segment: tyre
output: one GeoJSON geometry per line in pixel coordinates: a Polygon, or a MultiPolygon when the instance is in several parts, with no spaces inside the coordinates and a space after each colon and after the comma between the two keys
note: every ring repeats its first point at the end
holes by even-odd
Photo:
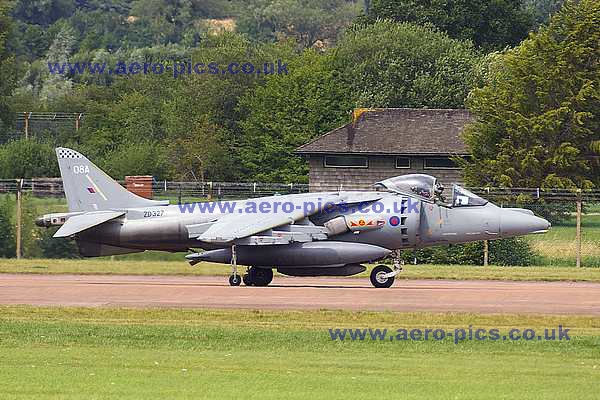
{"type": "Polygon", "coordinates": [[[371,272],[370,276],[370,280],[373,286],[377,288],[388,288],[392,286],[396,277],[385,277],[384,275],[392,272],[391,268],[385,265],[377,265],[371,272]]]}
{"type": "Polygon", "coordinates": [[[251,281],[254,286],[268,286],[271,282],[273,278],[273,273],[272,269],[268,268],[263,268],[251,267],[249,271],[249,277],[251,281]]]}
{"type": "Polygon", "coordinates": [[[238,274],[234,275],[231,275],[229,278],[229,284],[232,286],[238,286],[240,285],[242,280],[240,275],[238,274]]]}
{"type": "Polygon", "coordinates": [[[243,282],[245,286],[252,286],[253,283],[250,278],[249,274],[244,274],[242,278],[243,282]]]}

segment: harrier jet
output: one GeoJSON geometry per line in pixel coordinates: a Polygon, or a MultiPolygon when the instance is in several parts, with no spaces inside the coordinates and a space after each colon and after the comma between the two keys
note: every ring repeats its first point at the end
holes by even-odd
{"type": "Polygon", "coordinates": [[[231,265],[230,285],[266,286],[272,281],[274,268],[281,274],[293,276],[350,276],[366,271],[365,264],[389,258],[392,266],[381,264],[372,269],[370,280],[376,288],[390,287],[401,270],[400,252],[404,250],[439,245],[498,239],[548,231],[550,224],[527,209],[501,208],[457,185],[453,186],[450,199],[443,196],[443,188],[432,175],[412,174],[387,179],[375,184],[375,190],[367,192],[347,191],[283,195],[249,199],[240,201],[175,204],[143,198],[129,192],[77,151],[65,148],[56,148],[57,155],[69,212],[48,214],[36,219],[36,225],[45,227],[60,226],[53,237],[74,237],[82,255],[87,257],[106,256],[154,250],[190,253],[185,257],[193,265],[205,261],[231,265]],[[238,272],[238,264],[249,267],[243,275],[238,272]]]}

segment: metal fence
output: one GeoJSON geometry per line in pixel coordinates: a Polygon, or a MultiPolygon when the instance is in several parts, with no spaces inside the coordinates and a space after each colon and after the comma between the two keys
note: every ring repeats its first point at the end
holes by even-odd
{"type": "MultiPolygon", "coordinates": [[[[309,193],[309,185],[302,183],[288,183],[216,182],[193,182],[159,181],[154,180],[153,185],[153,192],[155,197],[180,198],[184,200],[188,198],[233,199],[256,197],[282,194],[309,193]]],[[[554,203],[572,201],[574,205],[578,199],[584,202],[600,203],[600,190],[581,190],[577,191],[565,189],[466,187],[472,192],[492,201],[509,204],[514,203],[533,203],[537,202],[554,203]]],[[[20,182],[22,182],[22,191],[36,197],[65,197],[61,178],[35,178],[20,180],[16,179],[0,180],[0,193],[16,193],[20,182]]],[[[119,182],[124,185],[123,181],[119,182]]]]}
{"type": "Polygon", "coordinates": [[[60,131],[71,131],[75,132],[81,128],[83,121],[84,113],[60,112],[34,112],[29,111],[25,112],[17,112],[14,116],[14,123],[12,129],[8,129],[0,132],[0,145],[15,140],[20,139],[39,138],[51,139],[60,131]]]}
{"type": "MultiPolygon", "coordinates": [[[[547,234],[527,236],[526,240],[534,251],[536,265],[600,267],[600,190],[594,190],[577,192],[560,189],[523,188],[469,188],[474,192],[502,207],[523,207],[531,209],[537,214],[550,219],[553,224],[552,228],[547,234]]],[[[28,257],[44,256],[37,253],[39,247],[34,242],[39,239],[40,233],[32,224],[32,217],[45,213],[66,210],[62,180],[57,178],[18,180],[0,180],[0,196],[14,204],[18,196],[22,205],[13,213],[23,215],[22,231],[23,239],[23,254],[28,257]]],[[[279,194],[305,193],[309,191],[309,184],[203,182],[187,182],[153,181],[153,197],[160,199],[169,199],[172,203],[196,201],[236,199],[258,197],[279,194]]]]}
{"type": "MultiPolygon", "coordinates": [[[[309,185],[296,183],[285,184],[281,183],[243,183],[221,182],[185,182],[163,181],[153,181],[153,195],[157,198],[170,198],[176,201],[192,201],[202,199],[235,199],[268,196],[278,194],[290,194],[305,193],[309,191],[309,185]]],[[[38,179],[8,180],[0,180],[0,193],[16,193],[21,183],[21,192],[36,197],[65,197],[61,178],[36,178],[38,179]]],[[[120,180],[120,184],[124,185],[126,183],[120,180]]]]}

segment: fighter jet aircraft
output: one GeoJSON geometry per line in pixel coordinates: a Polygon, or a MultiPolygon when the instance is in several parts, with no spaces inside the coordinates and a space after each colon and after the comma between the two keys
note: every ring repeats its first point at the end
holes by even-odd
{"type": "Polygon", "coordinates": [[[401,270],[400,251],[438,245],[497,239],[548,231],[550,224],[527,209],[501,208],[457,185],[452,188],[451,199],[444,198],[443,188],[433,176],[412,174],[392,178],[376,183],[373,192],[345,191],[284,195],[230,202],[175,204],[143,198],[129,192],[77,151],[66,148],[56,148],[57,155],[69,212],[48,214],[36,219],[36,225],[45,227],[60,226],[53,237],[71,237],[75,239],[81,254],[87,257],[106,256],[154,250],[190,253],[185,257],[193,265],[205,261],[231,265],[232,271],[229,281],[230,285],[267,286],[273,280],[273,269],[290,276],[351,276],[367,270],[363,264],[390,258],[392,267],[383,264],[375,266],[370,275],[371,284],[378,288],[390,287],[401,270]],[[238,272],[238,263],[249,267],[243,275],[238,272]]]}

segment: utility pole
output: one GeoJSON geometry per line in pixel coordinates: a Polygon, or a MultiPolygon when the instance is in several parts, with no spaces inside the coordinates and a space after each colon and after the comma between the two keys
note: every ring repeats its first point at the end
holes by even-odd
{"type": "Polygon", "coordinates": [[[24,129],[25,139],[28,140],[29,138],[29,121],[31,114],[31,112],[24,112],[24,129]]]}
{"type": "Polygon", "coordinates": [[[483,245],[484,243],[484,253],[483,266],[486,267],[489,265],[489,245],[488,240],[484,240],[483,245]]]}
{"type": "Polygon", "coordinates": [[[579,189],[577,194],[576,213],[576,265],[578,268],[581,267],[581,250],[582,242],[581,233],[582,201],[581,190],[579,189]]]}
{"type": "Polygon", "coordinates": [[[21,243],[22,231],[22,209],[21,211],[23,179],[17,179],[16,203],[16,258],[21,260],[21,252],[22,254],[21,247],[22,247],[21,243]]]}

